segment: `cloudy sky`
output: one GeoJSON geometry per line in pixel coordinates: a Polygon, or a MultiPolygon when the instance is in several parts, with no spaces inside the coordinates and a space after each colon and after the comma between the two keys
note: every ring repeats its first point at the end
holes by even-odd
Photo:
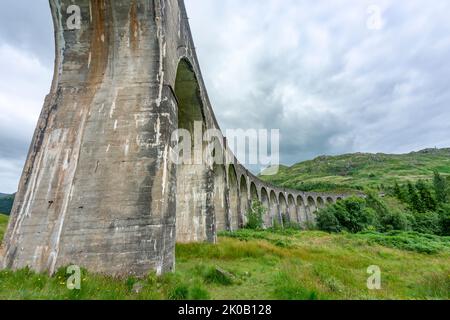
{"type": "MultiPolygon", "coordinates": [[[[215,111],[222,128],[281,128],[281,162],[290,164],[320,155],[353,152],[375,152],[402,153],[429,147],[449,147],[450,141],[450,2],[446,0],[326,0],[185,0],[204,76],[215,111]]],[[[0,21],[0,192],[15,192],[30,142],[44,98],[50,87],[54,55],[52,25],[47,0],[1,0],[0,21]]]]}

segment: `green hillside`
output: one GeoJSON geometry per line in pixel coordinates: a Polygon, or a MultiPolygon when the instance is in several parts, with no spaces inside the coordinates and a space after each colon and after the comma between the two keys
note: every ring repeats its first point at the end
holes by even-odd
{"type": "Polygon", "coordinates": [[[14,195],[4,194],[0,193],[0,212],[2,212],[9,215],[9,214],[11,211],[14,201],[14,195]]]}
{"type": "Polygon", "coordinates": [[[337,156],[322,156],[310,161],[301,162],[291,167],[281,167],[279,173],[273,176],[261,176],[262,179],[280,186],[306,191],[355,191],[362,190],[368,187],[377,189],[383,186],[392,186],[396,181],[400,184],[410,181],[414,182],[420,179],[431,179],[435,170],[446,176],[450,176],[450,148],[445,149],[428,149],[403,155],[355,153],[337,156]]]}

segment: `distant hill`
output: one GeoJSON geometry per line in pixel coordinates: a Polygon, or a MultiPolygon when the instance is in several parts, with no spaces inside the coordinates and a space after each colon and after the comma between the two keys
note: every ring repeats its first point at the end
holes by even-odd
{"type": "Polygon", "coordinates": [[[336,156],[322,156],[312,160],[296,164],[291,167],[281,166],[278,174],[273,176],[261,176],[262,179],[279,186],[306,191],[321,191],[348,192],[362,190],[367,187],[377,188],[383,185],[393,185],[396,181],[400,183],[431,178],[434,170],[450,177],[450,148],[445,149],[426,149],[421,151],[398,155],[390,154],[375,154],[359,153],[336,156]]]}
{"type": "Polygon", "coordinates": [[[11,195],[12,194],[6,194],[0,193],[0,213],[3,213],[9,215],[11,211],[13,205],[15,194],[11,195]]]}

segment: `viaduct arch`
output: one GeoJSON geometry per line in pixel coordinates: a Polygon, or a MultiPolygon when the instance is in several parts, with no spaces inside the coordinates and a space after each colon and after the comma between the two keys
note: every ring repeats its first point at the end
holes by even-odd
{"type": "MultiPolygon", "coordinates": [[[[250,173],[231,155],[231,165],[196,163],[195,158],[190,165],[176,165],[170,159],[171,151],[175,146],[172,133],[178,129],[193,133],[196,129],[195,123],[200,123],[200,128],[220,130],[203,81],[183,0],[49,0],[55,29],[56,58],[52,87],[45,100],[21,179],[5,240],[0,250],[0,267],[12,269],[29,267],[36,271],[53,273],[60,267],[75,263],[92,271],[116,275],[143,275],[154,269],[159,274],[175,269],[175,242],[215,242],[218,230],[237,230],[245,225],[247,208],[257,198],[267,210],[264,219],[265,227],[291,222],[302,223],[313,220],[317,208],[347,196],[316,193],[308,193],[271,186],[250,173]],[[73,13],[69,8],[74,5],[80,8],[80,26],[70,24],[73,13]]],[[[192,152],[205,149],[204,143],[193,143],[192,152]]],[[[219,137],[218,148],[226,147],[226,139],[219,137]]]]}

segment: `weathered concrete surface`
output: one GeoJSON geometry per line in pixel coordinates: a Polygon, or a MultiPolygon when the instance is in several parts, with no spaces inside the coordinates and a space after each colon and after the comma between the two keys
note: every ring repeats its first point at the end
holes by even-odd
{"type": "Polygon", "coordinates": [[[328,202],[333,202],[345,196],[301,192],[274,188],[251,174],[232,157],[232,164],[175,166],[168,158],[172,146],[171,133],[180,127],[191,132],[193,121],[200,121],[204,129],[219,129],[202,78],[182,0],[50,0],[55,27],[56,55],[54,78],[50,94],[46,98],[23,173],[5,240],[0,252],[2,267],[14,269],[30,266],[33,270],[54,272],[57,268],[74,263],[94,271],[117,275],[142,275],[152,270],[160,273],[173,270],[175,242],[216,241],[217,230],[237,230],[246,223],[245,213],[252,200],[259,199],[269,210],[263,221],[268,228],[277,220],[303,223],[314,218],[314,210],[328,202]],[[67,9],[71,4],[81,7],[81,29],[69,30],[67,9]]]}

